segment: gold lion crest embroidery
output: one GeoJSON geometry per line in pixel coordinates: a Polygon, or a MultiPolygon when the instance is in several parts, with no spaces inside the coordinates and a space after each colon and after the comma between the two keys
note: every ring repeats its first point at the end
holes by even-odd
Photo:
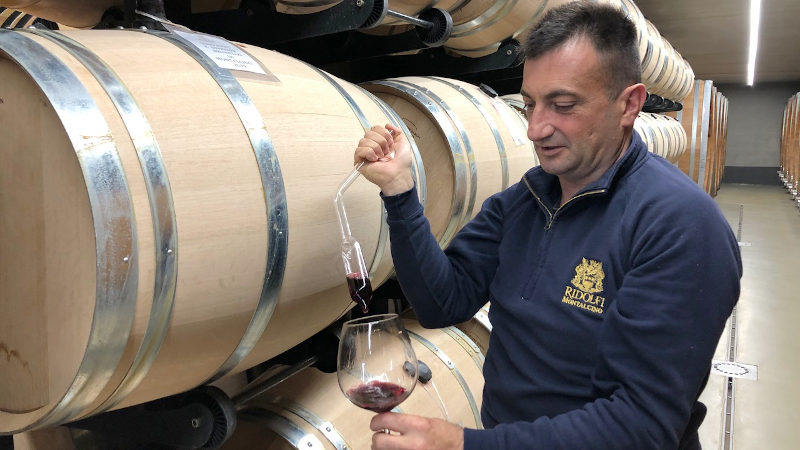
{"type": "Polygon", "coordinates": [[[585,292],[592,293],[603,292],[603,280],[605,277],[601,262],[582,258],[582,263],[575,268],[575,276],[570,282],[577,288],[585,292]]]}
{"type": "Polygon", "coordinates": [[[604,289],[603,282],[605,275],[602,267],[602,263],[591,259],[582,258],[582,262],[575,269],[575,275],[571,281],[572,286],[566,285],[562,303],[594,313],[598,315],[603,315],[605,307],[606,298],[600,295],[604,289]]]}

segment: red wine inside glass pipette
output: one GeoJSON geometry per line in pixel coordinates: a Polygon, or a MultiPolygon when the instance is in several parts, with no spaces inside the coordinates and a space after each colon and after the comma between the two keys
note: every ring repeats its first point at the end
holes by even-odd
{"type": "Polygon", "coordinates": [[[393,383],[374,380],[367,383],[356,386],[347,390],[346,396],[356,405],[362,408],[370,410],[377,413],[383,413],[391,410],[402,402],[405,398],[406,389],[393,383]]]}
{"type": "Polygon", "coordinates": [[[369,311],[369,306],[371,302],[372,289],[369,277],[363,277],[357,273],[349,273],[346,277],[350,295],[352,300],[356,303],[360,305],[363,312],[366,313],[369,311]]]}

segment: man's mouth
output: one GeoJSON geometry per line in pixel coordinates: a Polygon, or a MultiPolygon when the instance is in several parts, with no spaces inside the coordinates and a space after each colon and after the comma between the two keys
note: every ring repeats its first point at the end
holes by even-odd
{"type": "Polygon", "coordinates": [[[536,146],[540,149],[539,150],[545,153],[553,153],[565,147],[561,146],[557,146],[551,145],[548,146],[536,146]]]}

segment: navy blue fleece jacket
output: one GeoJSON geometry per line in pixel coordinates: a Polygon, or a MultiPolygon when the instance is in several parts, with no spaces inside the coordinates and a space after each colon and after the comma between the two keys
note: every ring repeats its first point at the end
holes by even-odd
{"type": "Polygon", "coordinates": [[[424,327],[441,327],[467,320],[487,301],[491,301],[490,316],[493,328],[484,370],[485,381],[482,414],[485,430],[465,430],[465,449],[670,449],[699,447],[696,431],[705,409],[697,400],[707,378],[710,362],[727,319],[738,298],[742,267],[737,241],[714,201],[673,165],[650,152],[636,133],[626,153],[600,178],[559,208],[560,190],[557,178],[536,167],[527,172],[520,182],[486,200],[479,214],[464,227],[445,251],[440,251],[414,191],[385,198],[397,279],[424,327]]]}

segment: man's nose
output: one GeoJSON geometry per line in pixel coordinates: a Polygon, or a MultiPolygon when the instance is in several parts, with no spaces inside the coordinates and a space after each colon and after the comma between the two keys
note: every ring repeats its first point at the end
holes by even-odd
{"type": "Polygon", "coordinates": [[[534,108],[533,110],[528,112],[527,118],[528,122],[527,136],[532,141],[540,141],[549,137],[554,133],[554,128],[544,115],[534,108]]]}

